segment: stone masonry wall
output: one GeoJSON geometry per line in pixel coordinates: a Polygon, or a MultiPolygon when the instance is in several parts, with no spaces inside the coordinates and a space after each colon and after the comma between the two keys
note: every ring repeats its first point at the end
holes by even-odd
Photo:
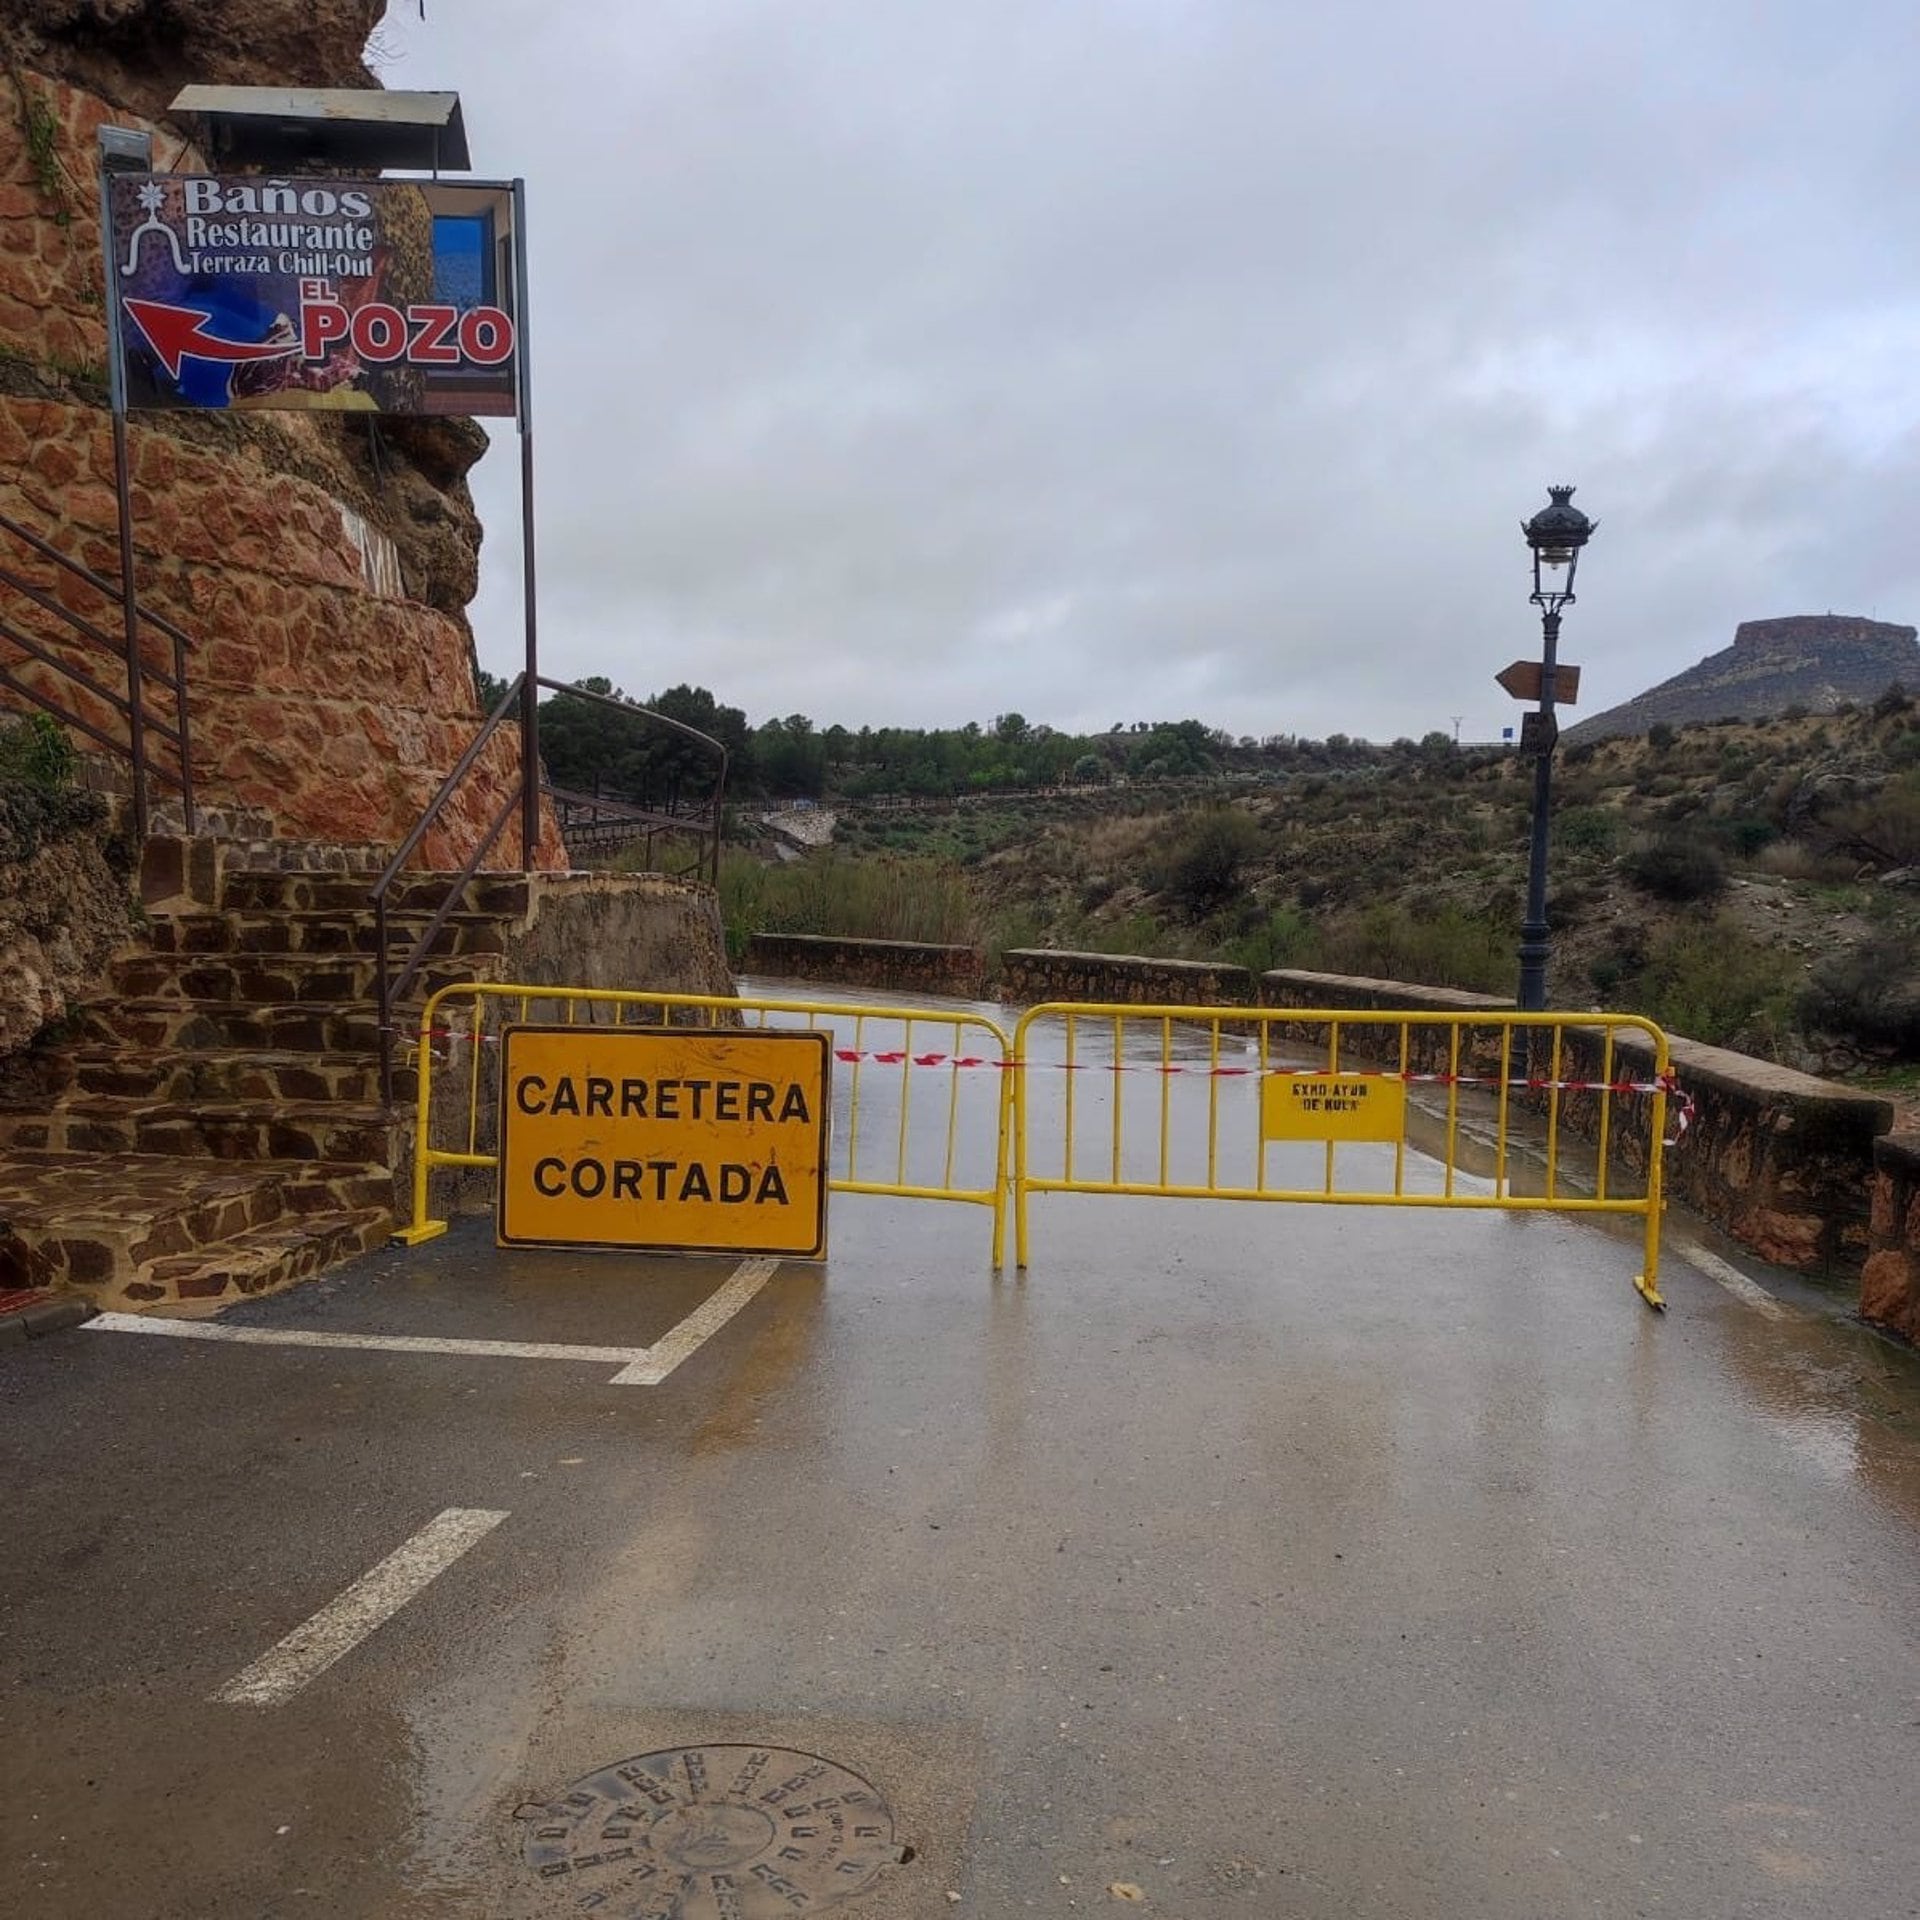
{"type": "Polygon", "coordinates": [[[1864,1319],[1913,1343],[1920,1344],[1920,1130],[1886,1134],[1875,1143],[1876,1175],[1870,1231],[1870,1250],[1862,1273],[1861,1310],[1864,1319]]]}
{"type": "MultiPolygon", "coordinates": [[[[1666,1157],[1667,1192],[1770,1261],[1804,1272],[1843,1276],[1859,1271],[1869,1252],[1869,1219],[1875,1212],[1875,1142],[1892,1124],[1891,1102],[1737,1053],[1670,1035],[1671,1064],[1694,1109],[1685,1138],[1666,1157]]],[[[1372,1005],[1458,1013],[1464,1023],[1512,1004],[1486,997],[1295,970],[1263,975],[1263,999],[1267,1005],[1326,1008],[1372,1005]]],[[[1615,1101],[1608,1163],[1633,1173],[1647,1165],[1649,1102],[1615,1101]]],[[[1566,1028],[1561,1069],[1567,1079],[1598,1078],[1604,1061],[1599,1029],[1566,1028]]],[[[1626,1033],[1615,1039],[1615,1077],[1649,1079],[1654,1059],[1648,1042],[1626,1033]]],[[[1587,1139],[1597,1133],[1598,1096],[1571,1095],[1561,1102],[1562,1124],[1587,1139]]],[[[1465,1054],[1485,1061],[1485,1028],[1465,1054]]]]}
{"type": "MultiPolygon", "coordinates": [[[[488,976],[503,983],[645,991],[733,999],[737,990],[727,962],[719,902],[711,887],[667,876],[596,873],[536,874],[529,885],[526,912],[505,930],[502,954],[488,976]]],[[[485,1074],[476,1130],[469,1142],[461,1069],[472,1057],[457,1048],[441,1065],[431,1136],[441,1149],[494,1152],[498,1145],[498,1123],[493,1101],[494,1078],[485,1074]]],[[[484,1212],[493,1205],[495,1177],[481,1169],[447,1169],[434,1175],[432,1206],[437,1211],[484,1212]]],[[[530,995],[526,1013],[534,1023],[565,1024],[564,1003],[542,1001],[530,995]]],[[[692,1025],[736,1025],[740,1017],[730,1009],[683,1011],[679,1018],[692,1025]]],[[[518,1018],[518,1002],[496,1003],[485,1024],[497,1031],[500,1017],[518,1018]]],[[[610,1008],[578,1009],[580,1023],[611,1022],[610,1008]]],[[[454,1029],[468,1028],[470,1016],[456,997],[449,1021],[454,1029]]]]}
{"type": "MultiPolygon", "coordinates": [[[[197,788],[205,801],[264,809],[288,837],[392,842],[404,837],[480,723],[464,609],[476,586],[479,533],[463,475],[487,443],[473,422],[379,420],[377,448],[366,419],[255,412],[133,415],[129,430],[141,602],[194,637],[188,668],[197,788]]],[[[0,509],[109,579],[119,576],[110,420],[104,405],[105,328],[96,190],[96,128],[156,123],[117,99],[18,64],[0,83],[0,509]]],[[[427,865],[458,864],[502,805],[517,771],[518,735],[498,735],[421,856],[427,865]]],[[[117,604],[73,583],[0,532],[0,560],[117,638],[117,604]]],[[[124,689],[124,668],[112,654],[77,643],[58,621],[8,595],[6,617],[110,687],[124,689]]],[[[31,661],[17,670],[32,687],[60,687],[68,704],[117,739],[125,724],[106,704],[31,661]]],[[[159,130],[158,164],[197,165],[176,134],[159,130]]],[[[171,649],[150,633],[143,656],[149,668],[171,669],[171,649]]],[[[557,834],[547,826],[540,851],[545,864],[566,864],[557,834]]],[[[96,56],[97,86],[111,88],[116,68],[96,56]]],[[[502,863],[518,856],[511,828],[501,847],[502,863]]],[[[255,78],[314,79],[313,74],[254,73],[255,78]]]]}
{"type": "Polygon", "coordinates": [[[755,934],[750,938],[743,969],[749,974],[806,980],[830,981],[840,985],[976,999],[984,990],[985,956],[978,948],[927,943],[787,934],[755,934]]]}
{"type": "Polygon", "coordinates": [[[1253,979],[1247,968],[1225,964],[1045,949],[1007,951],[1003,956],[998,995],[1007,1003],[1027,1004],[1054,1001],[1220,1006],[1247,1005],[1253,1000],[1253,979]]]}
{"type": "Polygon", "coordinates": [[[501,972],[504,979],[543,985],[660,991],[731,998],[736,988],[728,964],[717,895],[706,885],[661,875],[574,873],[539,875],[532,886],[526,920],[509,932],[501,972]]]}

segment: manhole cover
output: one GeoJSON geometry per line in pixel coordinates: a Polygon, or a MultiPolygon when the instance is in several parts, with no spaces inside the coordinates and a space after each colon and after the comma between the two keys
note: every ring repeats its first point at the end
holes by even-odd
{"type": "Polygon", "coordinates": [[[612,1764],[574,1783],[559,1800],[519,1808],[516,1817],[529,1824],[522,1847],[527,1865],[544,1880],[563,1884],[577,1909],[613,1920],[760,1920],[831,1907],[865,1890],[883,1867],[899,1859],[889,1807],[866,1779],[817,1755],[744,1745],[710,1745],[652,1753],[612,1764]]]}

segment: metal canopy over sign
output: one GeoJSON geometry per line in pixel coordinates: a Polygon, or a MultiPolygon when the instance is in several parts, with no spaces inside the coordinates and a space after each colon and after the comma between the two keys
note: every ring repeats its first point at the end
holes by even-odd
{"type": "Polygon", "coordinates": [[[520,1026],[502,1035],[497,1232],[503,1246],[580,1246],[818,1259],[826,1253],[831,1039],[826,1033],[520,1026]]]}
{"type": "Polygon", "coordinates": [[[1392,1078],[1321,1072],[1292,1074],[1282,1071],[1269,1075],[1262,1085],[1262,1136],[1269,1141],[1334,1141],[1396,1143],[1405,1136],[1407,1091],[1404,1081],[1392,1078]]]}
{"type": "Polygon", "coordinates": [[[231,167],[322,173],[345,170],[414,169],[424,171],[467,171],[470,161],[458,93],[383,89],[324,89],[189,84],[176,94],[168,111],[174,118],[192,118],[202,151],[218,171],[231,167]]]}
{"type": "Polygon", "coordinates": [[[109,210],[108,287],[128,406],[137,409],[315,409],[514,417],[520,414],[524,373],[520,332],[518,195],[501,185],[332,178],[114,173],[106,183],[109,210]]]}
{"type": "MultiPolygon", "coordinates": [[[[1537,701],[1542,697],[1544,674],[1543,662],[1521,660],[1514,662],[1495,676],[1497,684],[1518,701],[1537,701]]],[[[1556,662],[1554,698],[1557,704],[1577,704],[1581,667],[1556,662]]]]}

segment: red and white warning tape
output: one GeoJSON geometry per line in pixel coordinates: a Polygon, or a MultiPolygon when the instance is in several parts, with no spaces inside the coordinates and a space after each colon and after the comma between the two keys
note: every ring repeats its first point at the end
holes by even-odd
{"type": "MultiPolygon", "coordinates": [[[[1409,1084],[1497,1088],[1503,1084],[1501,1077],[1375,1068],[1314,1068],[1150,1062],[1027,1061],[940,1053],[912,1053],[903,1049],[890,1050],[835,1048],[834,1057],[845,1064],[910,1065],[919,1068],[1012,1070],[1027,1067],[1045,1071],[1116,1074],[1133,1073],[1214,1078],[1378,1078],[1409,1084]]],[[[1554,1091],[1619,1095],[1649,1095],[1664,1092],[1674,1104],[1674,1133],[1668,1144],[1676,1144],[1692,1122],[1693,1102],[1670,1072],[1658,1080],[1642,1082],[1515,1076],[1505,1079],[1505,1086],[1534,1093],[1554,1091]]]]}
{"type": "MultiPolygon", "coordinates": [[[[893,1049],[834,1048],[834,1058],[841,1063],[957,1070],[991,1069],[1005,1072],[1029,1067],[1042,1071],[1118,1074],[1133,1073],[1214,1078],[1376,1078],[1421,1085],[1496,1088],[1503,1084],[1501,1077],[1361,1067],[1339,1069],[1153,1062],[1022,1061],[1018,1059],[893,1049]]],[[[1671,1103],[1672,1132],[1665,1144],[1678,1145],[1693,1122],[1694,1102],[1671,1072],[1654,1081],[1621,1081],[1513,1076],[1503,1082],[1508,1088],[1530,1092],[1602,1093],[1619,1096],[1665,1093],[1671,1103]]],[[[427,1037],[436,1044],[471,1038],[464,1029],[432,1029],[427,1037]]],[[[497,1045],[498,1034],[481,1034],[482,1044],[497,1045]]],[[[417,1029],[401,1037],[418,1040],[417,1029]]]]}

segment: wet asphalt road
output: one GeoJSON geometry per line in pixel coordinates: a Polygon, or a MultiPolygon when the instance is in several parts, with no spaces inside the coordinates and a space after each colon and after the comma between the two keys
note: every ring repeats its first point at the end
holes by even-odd
{"type": "MultiPolygon", "coordinates": [[[[788,1267],[660,1386],[612,1386],[606,1363],[276,1348],[77,1332],[0,1354],[0,1437],[9,1465],[0,1604],[0,1911],[10,1916],[637,1916],[658,1911],[610,1868],[543,1882],[523,1862],[524,1810],[612,1762],[681,1744],[762,1743],[824,1756],[871,1781],[912,1853],[844,1911],[877,1917],[1099,1913],[1131,1905],[1178,1920],[1686,1915],[1689,1920],[1920,1915],[1920,1364],[1796,1294],[1772,1321],[1673,1257],[1663,1320],[1633,1295],[1630,1240],[1555,1219],[1052,1197],[1035,1202],[1035,1267],[1023,1281],[988,1273],[985,1216],[966,1209],[843,1197],[826,1268],[788,1267]],[[221,1686],[448,1507],[507,1516],[361,1644],[279,1707],[217,1704],[221,1686]]],[[[495,1252],[483,1221],[421,1250],[388,1252],[229,1317],[266,1326],[611,1344],[651,1343],[717,1288],[734,1263],[495,1252]]]]}

